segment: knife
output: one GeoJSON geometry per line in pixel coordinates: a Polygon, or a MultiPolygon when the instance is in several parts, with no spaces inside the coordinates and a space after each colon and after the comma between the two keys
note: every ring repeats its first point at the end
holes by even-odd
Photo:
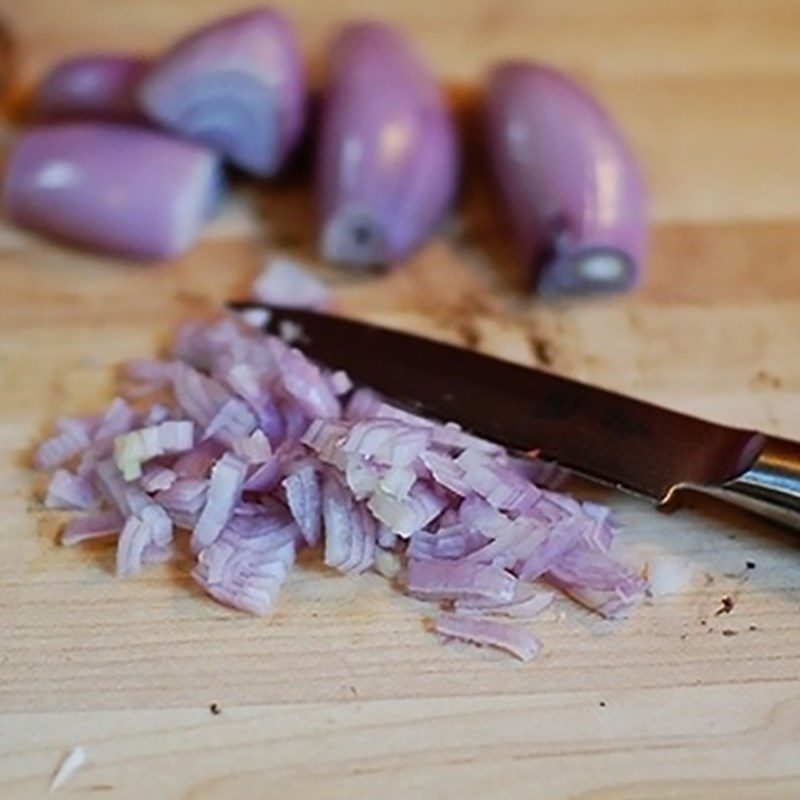
{"type": "Polygon", "coordinates": [[[800,444],[754,431],[724,426],[543,371],[409,334],[339,317],[307,311],[244,302],[230,304],[237,311],[260,309],[270,312],[263,330],[278,335],[289,324],[299,335],[293,345],[328,368],[345,370],[356,384],[372,388],[400,406],[425,417],[457,422],[467,431],[518,452],[531,453],[581,475],[652,500],[660,507],[667,507],[683,489],[705,492],[800,530],[800,444]]]}

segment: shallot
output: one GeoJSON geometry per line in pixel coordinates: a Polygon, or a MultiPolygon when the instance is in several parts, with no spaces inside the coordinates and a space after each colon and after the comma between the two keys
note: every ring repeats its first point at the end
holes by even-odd
{"type": "Polygon", "coordinates": [[[499,193],[505,205],[520,256],[531,275],[534,286],[544,293],[594,293],[629,289],[637,282],[644,256],[647,227],[645,188],[639,166],[627,142],[608,114],[588,92],[565,75],[547,66],[525,62],[507,62],[496,67],[490,74],[486,92],[487,146],[499,193]]]}
{"type": "Polygon", "coordinates": [[[322,109],[316,159],[316,185],[321,228],[321,253],[325,258],[358,267],[384,266],[399,261],[419,246],[433,231],[454,199],[458,174],[458,144],[454,125],[439,86],[399,33],[386,25],[369,22],[348,25],[334,40],[329,57],[330,75],[322,109]]]}
{"type": "Polygon", "coordinates": [[[181,141],[154,131],[110,124],[67,123],[30,130],[19,139],[6,164],[3,186],[3,204],[8,215],[20,225],[91,248],[147,259],[165,258],[185,252],[198,237],[206,221],[217,209],[222,183],[219,160],[211,151],[189,142],[181,141]]]}

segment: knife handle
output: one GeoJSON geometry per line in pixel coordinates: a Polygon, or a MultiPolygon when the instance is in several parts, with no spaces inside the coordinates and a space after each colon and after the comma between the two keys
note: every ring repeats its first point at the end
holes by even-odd
{"type": "MultiPolygon", "coordinates": [[[[747,469],[740,475],[718,486],[685,486],[714,496],[795,529],[800,530],[800,444],[776,437],[765,437],[764,445],[759,454],[747,469]]],[[[677,486],[676,490],[685,487],[677,486]]]]}

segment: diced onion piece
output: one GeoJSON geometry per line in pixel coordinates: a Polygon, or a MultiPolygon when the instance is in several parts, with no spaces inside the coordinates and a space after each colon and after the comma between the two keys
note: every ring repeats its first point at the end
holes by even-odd
{"type": "Polygon", "coordinates": [[[64,469],[59,469],[53,474],[48,487],[45,503],[46,508],[59,509],[86,510],[95,505],[97,498],[91,484],[85,478],[75,475],[64,469]]]}
{"type": "Polygon", "coordinates": [[[299,467],[286,477],[283,483],[286,494],[288,506],[304,538],[309,545],[314,546],[319,542],[321,529],[322,502],[319,481],[316,470],[311,462],[299,467]]]}
{"type": "Polygon", "coordinates": [[[479,645],[491,646],[509,652],[522,661],[528,661],[537,656],[541,649],[541,644],[537,638],[521,625],[498,622],[490,619],[466,617],[450,614],[441,614],[436,618],[435,629],[439,634],[449,639],[459,639],[479,645]]]}
{"type": "Polygon", "coordinates": [[[62,532],[60,539],[61,543],[66,546],[72,546],[90,540],[118,534],[124,525],[124,518],[117,511],[103,511],[84,516],[71,518],[62,532]]]}
{"type": "Polygon", "coordinates": [[[454,599],[464,597],[478,597],[490,599],[498,603],[508,602],[513,598],[516,580],[511,574],[497,567],[469,563],[462,561],[434,560],[416,560],[412,559],[408,561],[407,588],[412,595],[433,599],[454,599]]]}
{"type": "Polygon", "coordinates": [[[646,569],[648,581],[647,595],[657,598],[680,593],[687,589],[691,583],[694,571],[694,566],[691,561],[681,557],[668,554],[657,554],[648,559],[646,569]]]}
{"type": "Polygon", "coordinates": [[[247,465],[236,457],[226,453],[211,470],[206,504],[194,529],[191,540],[192,548],[195,552],[213,543],[229,519],[238,500],[247,475],[247,465]]]}
{"type": "Polygon", "coordinates": [[[131,481],[142,476],[142,464],[158,456],[188,451],[192,448],[194,435],[194,424],[190,421],[167,421],[155,426],[141,429],[122,435],[115,440],[114,449],[115,462],[126,480],[131,481]]]}

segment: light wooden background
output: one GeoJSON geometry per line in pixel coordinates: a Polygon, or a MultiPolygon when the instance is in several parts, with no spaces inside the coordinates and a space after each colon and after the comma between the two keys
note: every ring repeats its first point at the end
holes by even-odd
{"type": "MultiPolygon", "coordinates": [[[[310,564],[291,580],[271,621],[247,618],[205,600],[177,566],[151,569],[135,581],[116,581],[108,548],[64,550],[54,544],[59,522],[38,510],[26,455],[48,420],[58,413],[96,409],[109,395],[115,362],[155,351],[175,321],[241,292],[268,253],[278,248],[309,256],[312,237],[307,197],[293,188],[240,189],[200,246],[179,263],[151,269],[71,252],[2,226],[0,235],[0,798],[42,797],[59,758],[82,743],[90,761],[65,788],[69,797],[152,798],[544,798],[580,800],[758,800],[800,798],[800,549],[766,524],[706,503],[663,517],[640,502],[603,493],[628,525],[624,540],[634,551],[682,553],[695,562],[697,574],[690,592],[646,606],[625,623],[610,625],[564,604],[536,626],[547,646],[542,659],[528,665],[468,648],[441,647],[421,624],[424,607],[393,592],[375,575],[343,581],[310,564]],[[731,615],[713,616],[726,592],[737,600],[731,615]]],[[[394,278],[357,284],[329,271],[346,309],[357,315],[471,344],[531,364],[545,352],[552,369],[715,418],[800,438],[800,4],[794,0],[596,0],[487,0],[324,3],[299,0],[282,4],[297,22],[310,59],[318,62],[321,44],[338,21],[368,13],[400,23],[446,79],[473,85],[491,59],[514,55],[550,60],[584,78],[614,110],[645,161],[656,224],[647,283],[635,298],[547,305],[519,299],[501,237],[479,202],[469,205],[469,231],[435,243],[394,278]]],[[[236,4],[214,0],[0,1],[20,41],[20,81],[29,82],[58,56],[99,47],[156,50],[179,32],[236,4]]]]}

